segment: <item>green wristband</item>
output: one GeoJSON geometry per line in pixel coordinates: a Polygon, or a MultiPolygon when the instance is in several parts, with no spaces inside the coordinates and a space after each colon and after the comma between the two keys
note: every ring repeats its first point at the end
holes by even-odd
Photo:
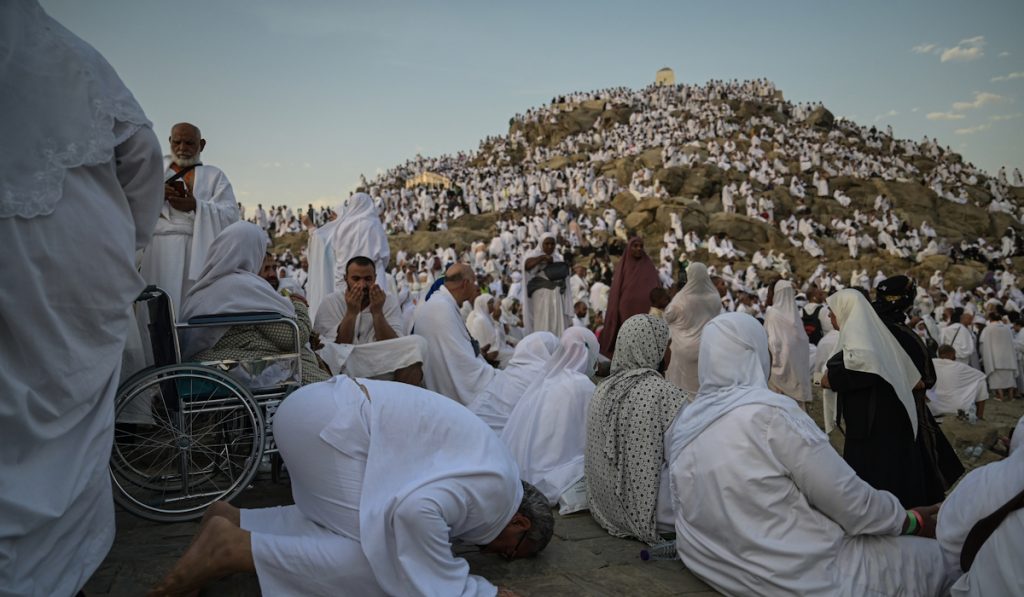
{"type": "Polygon", "coordinates": [[[915,535],[918,526],[917,519],[910,511],[906,512],[909,522],[905,535],[915,535]]]}

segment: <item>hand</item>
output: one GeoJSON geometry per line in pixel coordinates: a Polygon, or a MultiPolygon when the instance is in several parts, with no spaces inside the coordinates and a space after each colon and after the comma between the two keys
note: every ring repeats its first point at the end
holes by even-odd
{"type": "Polygon", "coordinates": [[[175,210],[187,212],[196,210],[196,201],[190,190],[183,185],[165,184],[165,199],[175,210]]]}
{"type": "Polygon", "coordinates": [[[386,294],[376,283],[369,287],[369,306],[372,313],[378,313],[381,311],[386,299],[386,294]]]}
{"type": "Polygon", "coordinates": [[[917,507],[912,509],[920,514],[924,523],[922,528],[919,529],[915,536],[930,538],[935,538],[937,518],[941,503],[930,506],[917,507]]]}
{"type": "Polygon", "coordinates": [[[356,313],[362,310],[362,303],[364,295],[364,291],[363,287],[353,286],[346,289],[345,294],[345,303],[349,313],[356,313]]]}

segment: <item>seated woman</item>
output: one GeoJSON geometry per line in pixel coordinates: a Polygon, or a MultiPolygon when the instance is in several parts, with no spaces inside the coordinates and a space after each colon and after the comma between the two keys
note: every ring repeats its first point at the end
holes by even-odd
{"type": "Polygon", "coordinates": [[[594,373],[599,347],[596,336],[589,329],[573,327],[563,331],[558,350],[553,354],[547,367],[525,391],[523,397],[514,408],[500,437],[507,446],[518,464],[521,478],[535,486],[544,494],[550,505],[556,504],[560,496],[583,478],[587,412],[595,387],[589,376],[594,373]]]}
{"type": "Polygon", "coordinates": [[[519,342],[507,367],[505,383],[495,390],[487,389],[481,393],[466,407],[489,425],[500,436],[511,413],[518,402],[523,398],[525,390],[539,375],[543,374],[548,361],[558,348],[560,340],[553,334],[546,331],[539,331],[528,335],[519,342]]]}
{"type": "MultiPolygon", "coordinates": [[[[276,279],[273,260],[264,260],[269,240],[265,232],[257,225],[243,221],[234,223],[223,230],[212,243],[200,277],[185,298],[181,310],[181,319],[185,321],[204,315],[223,315],[253,312],[273,312],[295,320],[299,328],[301,344],[302,379],[303,385],[328,379],[330,375],[321,368],[309,345],[311,325],[305,299],[296,293],[284,298],[259,272],[276,279]]],[[[182,332],[182,358],[190,361],[251,360],[294,352],[294,331],[287,323],[189,328],[182,332]]]]}
{"type": "Polygon", "coordinates": [[[659,530],[671,531],[672,517],[664,455],[664,435],[689,395],[662,377],[662,362],[668,358],[669,328],[663,319],[644,314],[630,316],[619,330],[609,376],[597,386],[588,414],[585,462],[585,472],[591,512],[595,520],[614,537],[633,537],[652,545],[662,542],[659,530]]]}
{"type": "Polygon", "coordinates": [[[686,567],[717,590],[728,595],[941,595],[951,582],[934,536],[937,505],[906,511],[892,493],[871,488],[842,460],[821,430],[794,400],[767,389],[770,364],[767,336],[761,324],[746,315],[731,313],[718,316],[703,329],[698,363],[700,390],[669,430],[670,475],[678,554],[686,567]]]}

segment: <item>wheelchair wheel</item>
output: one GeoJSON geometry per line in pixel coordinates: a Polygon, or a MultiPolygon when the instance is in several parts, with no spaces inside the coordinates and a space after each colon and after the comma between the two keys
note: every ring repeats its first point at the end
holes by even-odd
{"type": "Polygon", "coordinates": [[[191,364],[181,364],[156,368],[135,376],[119,389],[115,404],[115,435],[109,468],[116,502],[130,512],[146,519],[162,522],[186,521],[200,517],[208,506],[217,500],[230,500],[248,486],[257,473],[264,446],[264,421],[261,410],[249,392],[230,377],[212,368],[191,364]]]}

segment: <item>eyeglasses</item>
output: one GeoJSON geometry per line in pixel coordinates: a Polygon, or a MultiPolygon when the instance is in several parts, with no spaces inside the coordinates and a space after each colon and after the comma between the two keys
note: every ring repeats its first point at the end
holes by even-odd
{"type": "Polygon", "coordinates": [[[502,557],[508,561],[514,560],[518,552],[526,538],[527,538],[528,530],[524,530],[520,538],[514,547],[511,552],[502,553],[502,557]]]}

